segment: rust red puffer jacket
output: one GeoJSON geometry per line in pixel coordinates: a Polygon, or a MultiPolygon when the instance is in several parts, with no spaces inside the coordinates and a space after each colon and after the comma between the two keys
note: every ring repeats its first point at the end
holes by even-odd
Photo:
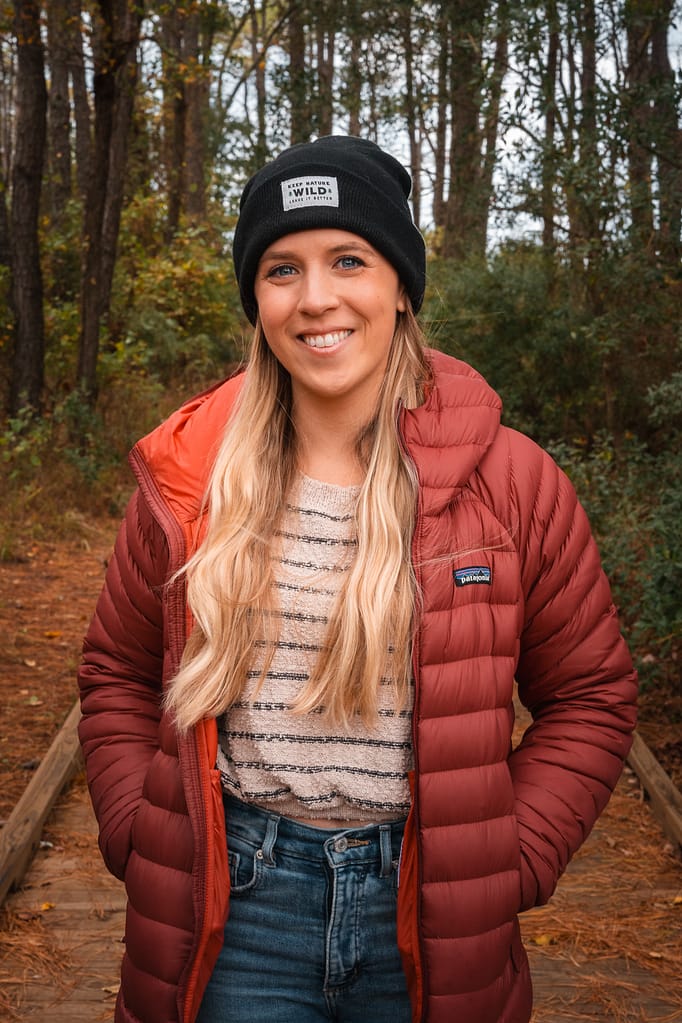
{"type": "MultiPolygon", "coordinates": [[[[516,913],[547,901],[572,854],[583,842],[619,777],[635,720],[635,678],[586,519],[569,483],[551,459],[528,439],[500,425],[499,399],[473,369],[433,352],[435,384],[423,406],[401,414],[401,438],[417,469],[421,489],[412,556],[423,598],[415,634],[414,796],[401,863],[397,929],[417,1023],[527,1023],[532,995],[527,964],[516,913]],[[519,747],[512,752],[513,684],[534,718],[519,747]]],[[[214,454],[239,384],[238,377],[190,402],[136,447],[131,457],[140,487],[130,503],[86,641],[80,677],[83,715],[80,732],[105,864],[126,883],[129,899],[117,1023],[191,1023],[221,944],[229,888],[220,782],[215,768],[216,722],[206,720],[181,742],[159,706],[162,687],[178,666],[188,627],[182,582],[169,580],[201,533],[201,500],[214,454]]]]}

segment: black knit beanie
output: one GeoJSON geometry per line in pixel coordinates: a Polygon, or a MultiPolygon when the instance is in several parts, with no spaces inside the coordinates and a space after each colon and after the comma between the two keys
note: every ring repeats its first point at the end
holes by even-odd
{"type": "Polygon", "coordinates": [[[351,136],[327,136],[313,142],[294,145],[260,170],[248,182],[241,197],[239,218],[234,235],[233,258],[243,306],[251,323],[255,323],[257,312],[254,285],[258,264],[265,250],[278,238],[290,233],[317,228],[339,228],[361,236],[377,249],[395,268],[416,312],[422,304],[425,285],[425,247],[423,238],[413,222],[407,200],[411,189],[411,177],[398,161],[370,141],[351,136]]]}

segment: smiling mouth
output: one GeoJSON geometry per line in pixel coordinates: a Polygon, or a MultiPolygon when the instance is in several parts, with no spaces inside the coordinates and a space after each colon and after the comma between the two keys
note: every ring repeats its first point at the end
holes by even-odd
{"type": "Polygon", "coordinates": [[[331,348],[339,344],[348,337],[352,332],[351,328],[345,330],[335,331],[322,334],[302,334],[298,335],[299,339],[308,346],[314,348],[331,348]]]}

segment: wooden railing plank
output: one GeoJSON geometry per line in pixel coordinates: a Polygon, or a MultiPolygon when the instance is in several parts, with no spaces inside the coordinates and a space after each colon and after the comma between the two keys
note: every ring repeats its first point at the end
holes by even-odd
{"type": "Polygon", "coordinates": [[[0,833],[0,906],[10,890],[20,884],[37,848],[45,821],[66,784],[72,779],[83,761],[78,740],[77,728],[80,717],[80,706],[77,700],[65,721],[0,833]]]}
{"type": "Polygon", "coordinates": [[[628,759],[628,763],[638,777],[642,787],[649,797],[652,810],[667,837],[676,848],[678,854],[682,853],[682,795],[669,776],[662,767],[638,732],[635,732],[633,743],[628,759]]]}

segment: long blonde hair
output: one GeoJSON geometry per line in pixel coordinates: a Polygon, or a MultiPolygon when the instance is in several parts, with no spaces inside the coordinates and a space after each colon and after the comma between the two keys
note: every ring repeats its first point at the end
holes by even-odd
{"type": "MultiPolygon", "coordinates": [[[[257,643],[265,643],[271,657],[275,642],[272,544],[297,467],[296,435],[291,416],[292,397],[290,377],[273,355],[258,322],[241,391],[214,464],[206,496],[208,520],[204,541],[185,565],[188,604],[195,621],[177,674],[170,684],[165,701],[183,731],[203,718],[219,716],[242,695],[257,643]]],[[[409,305],[406,313],[399,313],[374,417],[357,438],[357,451],[366,471],[356,510],[357,554],[329,617],[326,642],[309,679],[292,707],[299,714],[321,708],[332,722],[345,727],[356,713],[369,723],[376,717],[378,683],[386,674],[395,681],[397,705],[403,705],[410,682],[412,621],[416,587],[409,557],[418,495],[413,468],[402,452],[397,429],[398,406],[414,407],[421,403],[429,372],[424,353],[424,338],[409,305]]],[[[261,683],[269,665],[267,656],[261,676],[261,683]]]]}

